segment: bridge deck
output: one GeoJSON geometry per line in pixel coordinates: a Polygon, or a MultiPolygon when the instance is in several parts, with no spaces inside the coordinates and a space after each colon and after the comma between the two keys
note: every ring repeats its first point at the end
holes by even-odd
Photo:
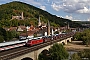
{"type": "Polygon", "coordinates": [[[25,47],[25,46],[17,48],[10,50],[2,52],[0,52],[0,59],[3,60],[9,60],[18,56],[31,52],[39,49],[52,44],[58,42],[67,38],[71,37],[72,35],[68,36],[67,36],[57,40],[53,40],[49,42],[43,43],[35,46],[29,47],[25,47]]]}

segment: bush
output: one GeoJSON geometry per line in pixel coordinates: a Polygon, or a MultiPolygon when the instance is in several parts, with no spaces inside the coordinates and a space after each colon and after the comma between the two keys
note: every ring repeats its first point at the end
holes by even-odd
{"type": "Polygon", "coordinates": [[[3,36],[0,35],[0,43],[3,42],[4,42],[4,40],[3,36]]]}

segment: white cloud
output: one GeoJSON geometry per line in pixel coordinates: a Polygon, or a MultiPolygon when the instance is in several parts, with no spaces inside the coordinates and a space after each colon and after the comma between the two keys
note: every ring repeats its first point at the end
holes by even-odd
{"type": "Polygon", "coordinates": [[[88,18],[87,21],[90,21],[90,18],[88,18]]]}
{"type": "Polygon", "coordinates": [[[85,7],[82,9],[76,11],[80,13],[85,13],[89,14],[90,13],[90,9],[89,9],[86,7],[85,7]]]}
{"type": "Polygon", "coordinates": [[[50,2],[50,0],[47,1],[50,2]]]}
{"type": "Polygon", "coordinates": [[[66,12],[71,13],[77,13],[75,12],[80,13],[86,13],[90,12],[90,0],[60,0],[62,1],[58,0],[59,1],[55,0],[57,1],[53,0],[54,4],[53,2],[51,6],[54,10],[59,11],[61,9],[66,12]]]}
{"type": "Polygon", "coordinates": [[[67,19],[74,21],[80,21],[82,20],[77,20],[72,17],[72,15],[68,16],[67,14],[65,17],[61,16],[56,15],[58,16],[56,17],[59,17],[67,19]]]}
{"type": "Polygon", "coordinates": [[[74,21],[83,21],[81,20],[71,20],[74,21]]]}
{"type": "Polygon", "coordinates": [[[71,16],[66,15],[65,18],[68,19],[72,20],[74,18],[71,16]]]}
{"type": "Polygon", "coordinates": [[[44,6],[40,6],[40,9],[45,10],[46,10],[46,7],[44,6]]]}
{"type": "Polygon", "coordinates": [[[56,15],[57,17],[64,18],[63,16],[56,15]]]}
{"type": "Polygon", "coordinates": [[[57,5],[54,3],[51,5],[54,10],[59,11],[61,9],[62,9],[61,5],[57,5]]]}
{"type": "Polygon", "coordinates": [[[79,19],[75,19],[71,14],[70,16],[66,15],[64,18],[74,21],[83,21],[79,19]]]}

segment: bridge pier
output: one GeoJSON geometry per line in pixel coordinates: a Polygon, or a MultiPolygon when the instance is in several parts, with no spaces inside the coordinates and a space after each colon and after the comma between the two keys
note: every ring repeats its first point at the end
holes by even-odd
{"type": "Polygon", "coordinates": [[[67,45],[67,38],[65,41],[65,45],[67,45]]]}
{"type": "Polygon", "coordinates": [[[37,54],[38,50],[34,51],[34,56],[33,60],[38,60],[38,58],[37,54]]]}

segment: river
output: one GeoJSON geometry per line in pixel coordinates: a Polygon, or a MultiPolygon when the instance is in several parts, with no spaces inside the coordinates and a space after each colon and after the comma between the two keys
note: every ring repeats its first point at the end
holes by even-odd
{"type": "Polygon", "coordinates": [[[69,55],[69,58],[68,59],[70,60],[72,55],[75,53],[77,53],[77,51],[68,51],[69,55]]]}

